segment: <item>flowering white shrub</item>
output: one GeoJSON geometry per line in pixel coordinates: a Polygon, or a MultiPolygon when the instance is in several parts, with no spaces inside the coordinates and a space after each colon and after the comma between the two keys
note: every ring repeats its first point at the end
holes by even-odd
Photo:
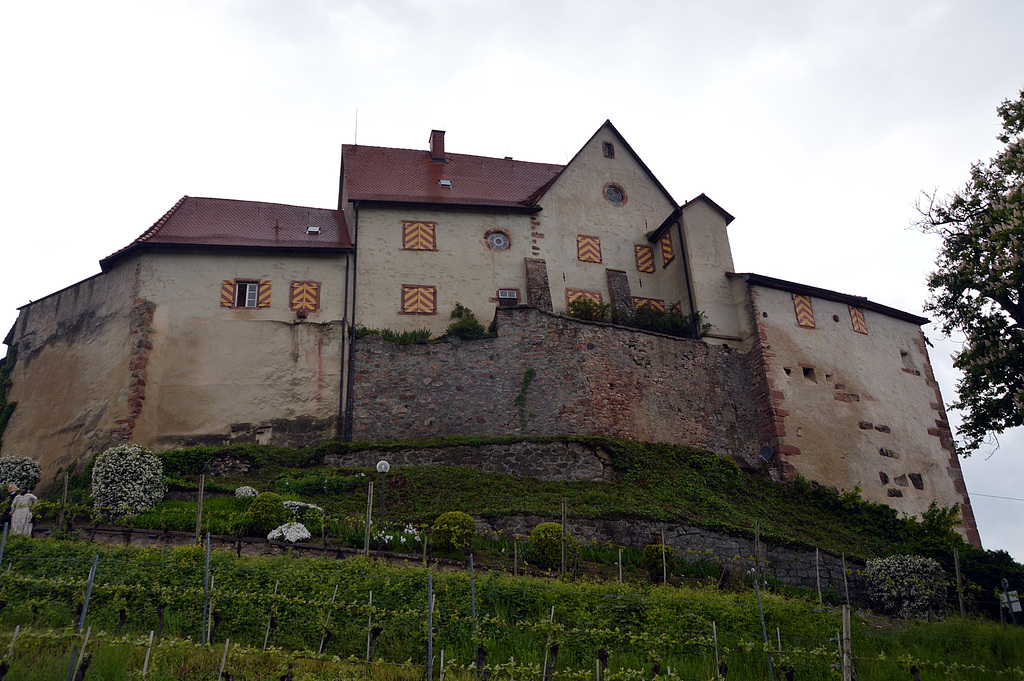
{"type": "Polygon", "coordinates": [[[267,536],[267,540],[283,540],[292,543],[308,539],[312,536],[307,528],[302,524],[297,522],[290,522],[273,529],[267,536]]]}
{"type": "Polygon", "coordinates": [[[255,498],[259,492],[256,489],[250,486],[241,486],[235,490],[235,494],[236,498],[255,498]]]}
{"type": "Polygon", "coordinates": [[[322,507],[312,504],[298,501],[288,500],[283,501],[285,508],[292,512],[293,516],[297,516],[301,512],[305,512],[307,509],[318,512],[323,512],[322,507]]]}
{"type": "Polygon", "coordinates": [[[380,545],[392,546],[396,548],[400,548],[410,549],[416,547],[422,540],[418,530],[410,524],[400,530],[378,530],[371,535],[373,540],[380,545]]]}
{"type": "Polygon", "coordinates": [[[162,500],[166,489],[161,461],[150,452],[135,444],[123,444],[108,449],[96,457],[92,474],[92,496],[94,504],[105,518],[130,515],[153,507],[162,500]]]}
{"type": "Polygon", "coordinates": [[[929,613],[941,610],[945,594],[946,582],[945,574],[938,562],[930,558],[908,555],[895,555],[886,558],[872,559],[867,562],[867,581],[870,599],[876,608],[888,614],[907,619],[928,617],[929,613]]]}
{"type": "Polygon", "coordinates": [[[22,456],[13,455],[0,457],[0,481],[5,494],[7,485],[14,483],[19,490],[35,488],[41,477],[41,469],[39,464],[32,459],[22,456]]]}

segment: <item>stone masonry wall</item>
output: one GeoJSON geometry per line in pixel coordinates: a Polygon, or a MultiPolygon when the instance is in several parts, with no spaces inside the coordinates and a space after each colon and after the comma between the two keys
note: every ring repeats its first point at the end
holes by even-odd
{"type": "MultiPolygon", "coordinates": [[[[660,543],[663,531],[666,544],[674,549],[677,555],[690,562],[708,558],[731,569],[747,572],[754,567],[755,547],[752,539],[731,536],[688,525],[632,520],[568,519],[567,530],[576,540],[640,548],[649,544],[660,543]]],[[[822,591],[832,589],[839,594],[844,594],[843,565],[842,557],[812,550],[768,545],[762,542],[761,557],[765,572],[788,586],[815,588],[819,578],[822,591]]],[[[477,520],[477,531],[485,533],[503,533],[525,538],[536,525],[556,519],[522,515],[477,520]]],[[[847,580],[851,597],[856,600],[865,598],[863,564],[847,560],[847,580]]]]}
{"type": "Polygon", "coordinates": [[[752,461],[761,445],[759,431],[761,416],[750,391],[752,380],[746,355],[734,349],[598,323],[581,322],[527,307],[496,310],[497,339],[426,345],[396,345],[374,335],[358,339],[353,345],[352,406],[353,439],[364,440],[451,435],[528,434],[532,435],[601,434],[643,441],[689,444],[740,460],[752,461]]]}
{"type": "Polygon", "coordinates": [[[466,466],[487,472],[534,478],[547,481],[588,482],[599,482],[610,478],[612,472],[610,460],[604,451],[577,443],[567,442],[537,443],[519,442],[518,443],[475,446],[459,446],[432,448],[413,448],[384,452],[373,450],[327,455],[323,461],[327,465],[342,467],[375,467],[378,461],[385,459],[393,466],[418,466],[423,465],[466,466]]]}

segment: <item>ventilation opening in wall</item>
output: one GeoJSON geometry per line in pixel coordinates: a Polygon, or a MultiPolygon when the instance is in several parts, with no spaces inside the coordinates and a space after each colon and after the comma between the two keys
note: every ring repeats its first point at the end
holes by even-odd
{"type": "Polygon", "coordinates": [[[904,368],[911,370],[916,370],[916,366],[914,366],[913,362],[908,352],[904,350],[900,350],[900,355],[902,363],[904,368]]]}
{"type": "Polygon", "coordinates": [[[518,291],[514,289],[498,289],[498,296],[499,306],[504,307],[514,307],[518,305],[519,295],[518,291]]]}
{"type": "Polygon", "coordinates": [[[802,367],[802,370],[804,378],[809,380],[813,382],[816,382],[815,372],[814,368],[808,367],[802,367]]]}

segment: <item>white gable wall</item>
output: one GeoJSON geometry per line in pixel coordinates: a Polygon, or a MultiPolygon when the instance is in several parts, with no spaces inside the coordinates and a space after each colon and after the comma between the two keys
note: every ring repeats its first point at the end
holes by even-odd
{"type": "Polygon", "coordinates": [[[538,216],[540,237],[536,241],[535,257],[546,259],[554,310],[566,310],[566,288],[601,291],[604,302],[610,302],[606,269],[623,270],[627,275],[632,296],[661,299],[668,305],[680,301],[687,307],[684,281],[664,277],[660,249],[647,241],[646,235],[658,227],[675,207],[611,128],[605,125],[580,151],[540,200],[543,210],[538,216]],[[581,262],[578,257],[577,235],[600,237],[602,263],[581,262]],[[634,245],[652,246],[655,250],[655,274],[641,274],[636,267],[634,245]],[[604,198],[604,187],[612,182],[624,190],[627,200],[619,206],[604,198]],[[603,142],[611,142],[615,148],[615,158],[604,158],[603,142]]]}

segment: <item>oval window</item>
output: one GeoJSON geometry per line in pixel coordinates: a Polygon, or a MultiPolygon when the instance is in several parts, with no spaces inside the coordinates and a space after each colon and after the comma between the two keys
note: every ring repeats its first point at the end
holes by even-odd
{"type": "Polygon", "coordinates": [[[614,204],[621,204],[624,200],[624,194],[622,189],[615,185],[608,185],[604,191],[604,195],[607,200],[614,204]]]}

